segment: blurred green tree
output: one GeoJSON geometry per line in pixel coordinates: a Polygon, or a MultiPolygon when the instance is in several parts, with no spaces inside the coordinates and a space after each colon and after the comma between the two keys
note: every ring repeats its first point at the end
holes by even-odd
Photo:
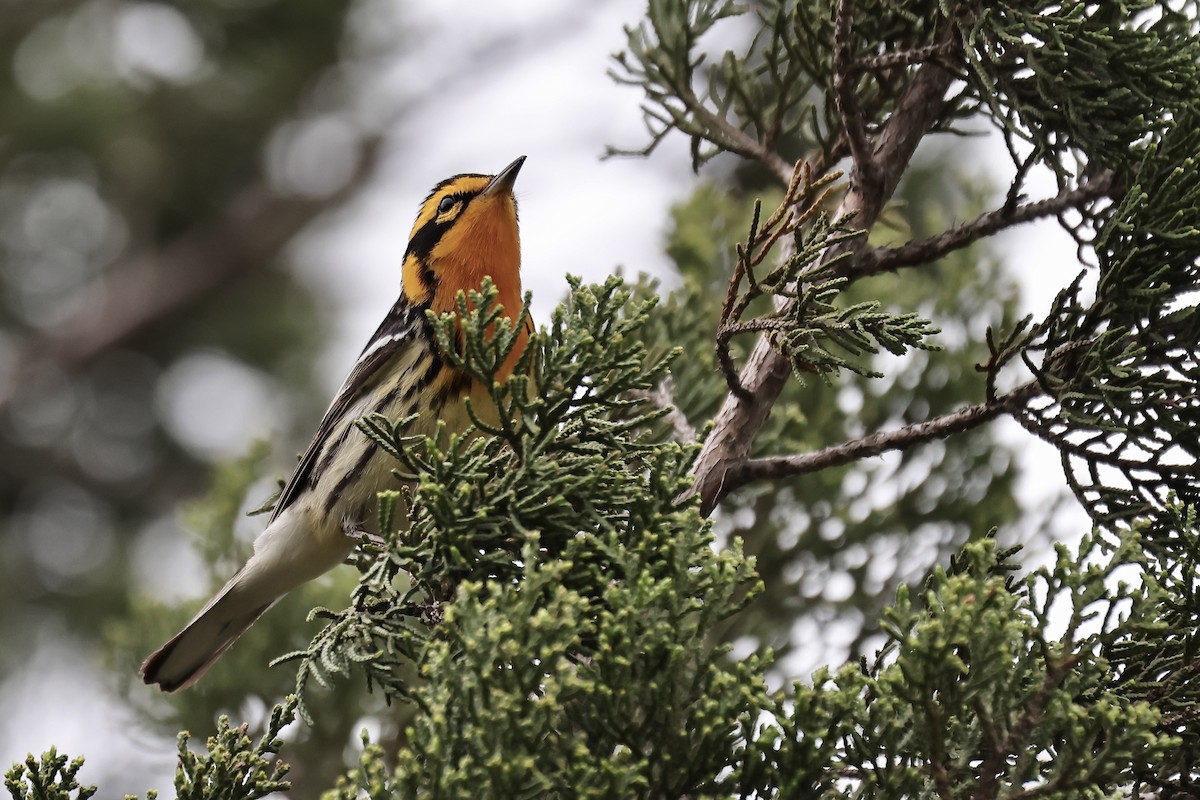
{"type": "MultiPolygon", "coordinates": [[[[290,271],[288,246],[311,222],[355,196],[372,175],[384,145],[380,132],[361,122],[347,74],[375,57],[350,26],[351,2],[176,3],[82,1],[6,4],[0,19],[0,160],[0,322],[4,352],[0,391],[0,630],[10,643],[0,657],[0,682],[21,672],[37,639],[25,633],[31,621],[68,638],[79,652],[94,652],[101,620],[129,618],[138,580],[138,552],[169,562],[185,541],[177,519],[180,503],[201,493],[223,448],[203,439],[177,402],[181,392],[203,397],[214,386],[221,403],[233,402],[228,382],[258,398],[282,392],[295,400],[272,411],[290,441],[323,407],[310,362],[327,332],[328,311],[290,271]]],[[[197,530],[219,533],[203,547],[227,563],[236,551],[231,524],[253,478],[284,469],[291,445],[281,448],[268,468],[262,451],[221,480],[197,530]]],[[[210,727],[216,709],[241,709],[256,690],[275,697],[287,686],[274,674],[264,685],[184,699],[175,718],[157,721],[164,731],[210,727]]],[[[309,738],[311,772],[336,764],[359,712],[350,703],[343,722],[309,738]]],[[[127,683],[135,654],[122,651],[117,665],[127,683]]],[[[284,648],[302,643],[306,634],[295,630],[284,648]]],[[[327,598],[327,586],[306,597],[327,598]]]]}

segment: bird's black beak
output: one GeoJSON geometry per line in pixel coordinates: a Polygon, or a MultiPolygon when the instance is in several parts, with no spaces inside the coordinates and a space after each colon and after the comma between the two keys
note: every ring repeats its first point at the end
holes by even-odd
{"type": "Polygon", "coordinates": [[[493,177],[480,194],[485,197],[502,194],[511,194],[516,178],[527,156],[520,156],[493,177]]]}

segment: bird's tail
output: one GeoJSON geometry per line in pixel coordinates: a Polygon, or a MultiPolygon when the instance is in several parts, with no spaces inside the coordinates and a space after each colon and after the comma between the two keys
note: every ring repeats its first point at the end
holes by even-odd
{"type": "Polygon", "coordinates": [[[158,684],[163,691],[171,692],[192,685],[273,603],[275,598],[263,600],[250,597],[245,584],[246,571],[244,567],[182,630],[146,658],[141,667],[140,675],[147,684],[158,684]]]}
{"type": "Polygon", "coordinates": [[[171,692],[191,685],[269,608],[283,595],[339,563],[350,550],[350,540],[322,542],[296,517],[286,512],[269,526],[255,543],[255,553],[212,600],[177,634],[146,658],[139,673],[146,684],[158,684],[163,691],[171,692]]]}

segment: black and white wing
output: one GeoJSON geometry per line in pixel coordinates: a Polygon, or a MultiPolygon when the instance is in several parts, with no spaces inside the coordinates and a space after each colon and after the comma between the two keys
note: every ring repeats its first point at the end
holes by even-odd
{"type": "Polygon", "coordinates": [[[268,523],[273,521],[302,494],[305,489],[313,485],[313,473],[325,444],[343,422],[347,413],[361,396],[386,372],[384,368],[407,349],[417,345],[426,334],[422,329],[427,323],[424,306],[414,306],[402,296],[388,313],[360,355],[319,424],[315,434],[277,500],[268,523]]]}

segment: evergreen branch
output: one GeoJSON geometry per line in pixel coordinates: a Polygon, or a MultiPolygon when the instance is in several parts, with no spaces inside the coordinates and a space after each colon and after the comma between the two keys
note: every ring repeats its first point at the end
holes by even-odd
{"type": "Polygon", "coordinates": [[[1140,144],[1164,130],[1169,119],[1194,103],[1194,85],[1200,42],[1194,37],[1195,12],[1163,11],[1156,21],[1148,7],[1167,3],[1123,3],[1098,14],[1084,4],[1029,4],[1005,1],[989,4],[986,13],[956,16],[967,68],[959,76],[1004,133],[1014,163],[1021,163],[1014,140],[1028,141],[1038,159],[1065,181],[1074,173],[1079,153],[1086,154],[1086,162],[1122,171],[1140,160],[1140,144]],[[1128,23],[1144,14],[1142,23],[1128,23]]]}
{"type": "Polygon", "coordinates": [[[730,492],[755,481],[772,480],[820,471],[894,450],[900,450],[974,428],[1003,414],[1015,414],[1027,401],[1041,393],[1041,388],[1036,381],[1031,381],[994,400],[974,405],[890,432],[878,432],[810,453],[763,457],[745,460],[727,469],[722,484],[711,501],[714,505],[730,492]]]}
{"type": "Polygon", "coordinates": [[[1011,210],[1016,208],[1022,197],[1021,193],[1029,173],[1037,162],[1036,153],[1030,153],[1026,158],[1018,163],[1015,174],[1010,184],[1006,197],[1004,208],[1011,210]]]}
{"type": "MultiPolygon", "coordinates": [[[[1007,735],[1001,743],[991,738],[988,742],[988,750],[979,771],[981,779],[971,798],[981,800],[998,797],[1001,786],[1000,777],[1004,774],[1007,761],[1025,745],[1035,726],[1041,722],[1047,711],[1047,704],[1064,679],[1076,665],[1078,660],[1075,655],[1068,655],[1058,661],[1046,660],[1046,672],[1038,689],[1028,700],[1022,713],[1011,726],[1007,735]]],[[[1038,795],[1021,792],[1017,797],[1038,795]]]]}
{"type": "Polygon", "coordinates": [[[188,746],[189,734],[183,731],[178,738],[179,757],[175,780],[176,800],[205,800],[216,797],[232,800],[256,800],[274,793],[290,791],[291,785],[286,778],[291,766],[277,758],[283,743],[281,732],[294,721],[297,702],[295,696],[290,696],[272,709],[265,732],[255,741],[250,738],[248,725],[231,726],[226,716],[218,718],[216,734],[207,739],[207,753],[195,753],[188,746]]]}
{"type": "MultiPolygon", "coordinates": [[[[687,494],[700,494],[702,512],[709,514],[725,491],[726,473],[744,460],[790,374],[788,358],[776,350],[766,335],[758,341],[739,377],[739,383],[748,391],[748,396],[729,395],[714,419],[714,428],[707,438],[693,466],[694,483],[687,494]]],[[[903,93],[879,138],[874,158],[883,178],[872,194],[864,193],[864,186],[852,185],[836,213],[839,219],[853,214],[858,227],[868,228],[874,223],[885,201],[893,193],[921,138],[940,118],[945,95],[954,76],[935,62],[927,62],[917,72],[903,93]]],[[[792,238],[784,238],[780,258],[786,260],[794,250],[792,238]]],[[[840,255],[834,248],[826,254],[825,263],[840,255]]]]}
{"type": "Polygon", "coordinates": [[[1109,443],[1110,432],[1102,429],[1096,431],[1077,442],[1070,434],[1082,434],[1082,429],[1056,429],[1056,419],[1047,420],[1032,414],[1015,415],[1018,423],[1030,433],[1055,447],[1063,457],[1075,457],[1091,465],[1102,465],[1126,472],[1153,471],[1162,476],[1181,479],[1194,473],[1194,465],[1161,463],[1161,452],[1148,450],[1145,438],[1139,441],[1127,439],[1116,445],[1109,443]]]}
{"type": "Polygon", "coordinates": [[[1113,174],[1106,171],[1099,177],[1070,190],[1065,190],[1052,197],[1010,208],[1006,206],[985,213],[973,220],[926,239],[896,247],[879,247],[863,251],[845,265],[844,274],[857,278],[870,276],[928,263],[1005,229],[1048,216],[1054,216],[1107,196],[1113,188],[1113,174]]]}
{"type": "Polygon", "coordinates": [[[853,0],[839,0],[836,10],[833,55],[833,82],[835,103],[854,165],[851,176],[852,183],[865,184],[862,191],[875,192],[874,184],[878,181],[878,169],[875,163],[866,129],[866,119],[857,94],[854,79],[856,74],[851,48],[851,32],[853,24],[853,0]]]}
{"type": "MultiPolygon", "coordinates": [[[[891,197],[919,142],[940,119],[943,111],[944,98],[954,76],[936,62],[927,62],[918,71],[903,93],[880,135],[875,150],[874,161],[882,173],[882,184],[878,187],[874,196],[865,195],[847,210],[854,212],[859,225],[866,228],[868,218],[873,223],[887,199],[891,197]]],[[[949,29],[939,37],[938,45],[952,40],[953,35],[949,29]]]]}
{"type": "Polygon", "coordinates": [[[1196,384],[1200,371],[1197,355],[1200,314],[1192,299],[1199,282],[1200,236],[1193,222],[1198,185],[1194,166],[1197,140],[1196,111],[1181,116],[1163,136],[1146,147],[1141,168],[1129,178],[1131,186],[1097,230],[1095,250],[1100,276],[1092,302],[1082,302],[1079,278],[1057,296],[1050,313],[1021,349],[1021,355],[1055,401],[1040,408],[1027,408],[1018,421],[1036,435],[1057,446],[1069,487],[1098,524],[1108,529],[1140,519],[1146,541],[1154,547],[1174,548],[1177,538],[1169,506],[1172,496],[1188,504],[1200,499],[1196,468],[1200,452],[1196,384]],[[1041,366],[1033,362],[1034,352],[1049,352],[1041,366]]]}
{"type": "Polygon", "coordinates": [[[5,787],[14,800],[87,800],[95,795],[99,789],[94,785],[83,785],[78,782],[77,776],[84,763],[84,759],[79,757],[72,759],[52,747],[37,759],[31,754],[27,755],[24,761],[14,763],[4,776],[5,787]]]}
{"type": "MultiPolygon", "coordinates": [[[[706,71],[708,90],[699,92],[693,87],[706,54],[696,54],[697,41],[723,19],[743,14],[745,9],[731,0],[672,2],[651,0],[643,24],[626,28],[627,48],[613,57],[617,67],[609,72],[616,81],[643,89],[647,101],[641,110],[651,141],[639,150],[606,149],[606,156],[625,154],[645,155],[652,151],[669,131],[677,130],[689,137],[693,165],[695,169],[719,152],[733,152],[763,164],[783,184],[792,172],[790,162],[773,149],[781,139],[795,146],[794,136],[801,137],[800,150],[814,150],[826,155],[828,148],[813,146],[820,137],[815,127],[804,131],[805,120],[787,112],[808,106],[805,99],[814,88],[813,61],[797,51],[797,44],[783,35],[792,13],[779,7],[766,13],[777,36],[754,39],[740,58],[729,52],[706,71]]],[[[834,159],[824,158],[820,163],[822,172],[834,159]]]]}

